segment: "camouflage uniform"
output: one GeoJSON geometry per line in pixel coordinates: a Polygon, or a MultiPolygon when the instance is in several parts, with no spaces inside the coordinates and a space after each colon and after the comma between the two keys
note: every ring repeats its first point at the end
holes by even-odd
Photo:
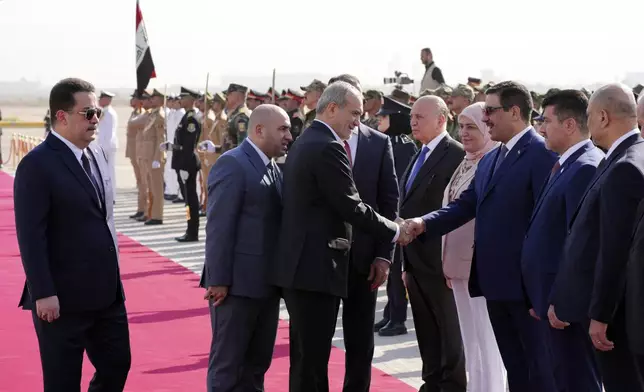
{"type": "MultiPolygon", "coordinates": [[[[237,146],[242,143],[247,136],[248,125],[250,116],[252,112],[246,105],[244,99],[244,103],[227,114],[228,120],[228,138],[227,143],[231,143],[231,145],[225,145],[223,150],[228,150],[237,146]]],[[[248,91],[247,87],[234,83],[229,85],[227,92],[227,98],[230,93],[239,92],[246,95],[248,91]]]]}
{"type": "MultiPolygon", "coordinates": [[[[318,92],[321,94],[326,89],[327,85],[319,80],[315,79],[307,86],[301,86],[301,90],[305,91],[305,95],[312,92],[318,92]]],[[[303,130],[307,129],[315,118],[316,116],[316,108],[312,108],[309,112],[307,112],[304,119],[303,130]]]]}
{"type": "MultiPolygon", "coordinates": [[[[366,118],[364,116],[362,122],[369,127],[378,130],[379,120],[375,113],[372,117],[372,115],[365,114],[366,118]]],[[[382,102],[383,95],[380,91],[374,90],[368,90],[363,94],[365,103],[370,100],[374,100],[376,99],[382,102]]]]}
{"type": "MultiPolygon", "coordinates": [[[[462,97],[466,99],[468,103],[466,107],[474,102],[475,94],[474,90],[471,86],[464,84],[458,84],[453,90],[451,94],[451,98],[454,99],[458,97],[462,97]]],[[[452,115],[452,126],[451,130],[448,123],[448,132],[455,140],[460,141],[459,128],[458,121],[458,117],[454,112],[452,115]]]]}

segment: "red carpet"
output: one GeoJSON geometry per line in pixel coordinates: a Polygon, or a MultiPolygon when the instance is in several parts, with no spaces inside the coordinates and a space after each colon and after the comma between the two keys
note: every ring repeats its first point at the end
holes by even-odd
{"type": "MultiPolygon", "coordinates": [[[[203,299],[203,290],[198,288],[198,277],[190,271],[127,237],[120,236],[122,278],[127,298],[126,304],[129,315],[133,363],[125,390],[133,392],[187,392],[205,390],[206,372],[211,333],[207,306],[203,299]]],[[[15,232],[12,192],[13,178],[0,170],[0,283],[0,381],[0,391],[34,392],[42,389],[41,371],[36,337],[29,313],[18,308],[17,304],[23,287],[24,279],[15,232]]],[[[288,391],[288,324],[281,321],[276,344],[273,363],[266,379],[266,391],[288,391]]],[[[414,391],[412,387],[374,368],[371,391],[414,391]]],[[[344,372],[344,354],[342,350],[333,349],[329,366],[331,391],[341,391],[344,372]]],[[[86,390],[93,368],[86,358],[83,379],[83,389],[86,390]]]]}

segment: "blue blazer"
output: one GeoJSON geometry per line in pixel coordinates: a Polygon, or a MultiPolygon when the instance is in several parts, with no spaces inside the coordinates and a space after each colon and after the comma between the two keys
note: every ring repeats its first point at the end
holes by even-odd
{"type": "Polygon", "coordinates": [[[524,243],[521,261],[522,274],[528,302],[542,319],[546,318],[549,305],[550,292],[558,271],[566,235],[574,213],[604,154],[599,148],[595,147],[591,141],[587,141],[583,146],[570,156],[550,181],[546,180],[532,215],[524,243]]]}
{"type": "Polygon", "coordinates": [[[484,295],[487,300],[512,301],[524,301],[520,263],[524,237],[540,190],[557,159],[556,155],[546,148],[543,138],[532,127],[510,151],[495,173],[494,168],[500,152],[499,147],[491,151],[481,159],[469,188],[463,192],[459,198],[443,208],[424,216],[427,231],[425,235],[434,236],[441,236],[461,226],[476,217],[474,252],[469,283],[471,297],[484,295]]]}
{"type": "Polygon", "coordinates": [[[274,294],[276,289],[268,284],[268,270],[274,255],[280,229],[281,213],[281,172],[278,168],[275,180],[267,173],[267,169],[258,153],[246,139],[241,145],[221,155],[209,172],[205,262],[200,287],[219,286],[229,286],[229,295],[253,298],[264,298],[274,294]]]}

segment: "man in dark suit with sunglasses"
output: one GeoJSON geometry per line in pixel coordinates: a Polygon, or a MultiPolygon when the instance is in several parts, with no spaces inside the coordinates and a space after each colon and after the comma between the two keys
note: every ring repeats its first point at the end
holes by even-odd
{"type": "Polygon", "coordinates": [[[54,86],[50,95],[50,111],[52,115],[52,129],[45,141],[24,157],[17,168],[14,185],[14,199],[17,237],[27,280],[19,305],[31,311],[40,349],[45,392],[79,391],[81,379],[83,355],[85,351],[96,370],[88,390],[94,392],[123,391],[131,361],[128,325],[118,259],[118,244],[113,217],[113,185],[105,152],[94,139],[101,112],[91,83],[78,79],[65,79],[54,86]]]}

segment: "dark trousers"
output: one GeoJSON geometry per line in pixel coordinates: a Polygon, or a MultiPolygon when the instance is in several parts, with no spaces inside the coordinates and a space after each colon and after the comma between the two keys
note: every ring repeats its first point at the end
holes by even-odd
{"type": "Polygon", "coordinates": [[[424,383],[418,391],[425,392],[466,392],[466,384],[465,357],[456,306],[453,293],[446,285],[444,277],[425,274],[418,274],[407,270],[407,286],[418,343],[421,358],[423,363],[421,375],[424,383]]]}
{"type": "Polygon", "coordinates": [[[640,392],[644,391],[644,385],[638,362],[638,358],[630,349],[625,327],[625,318],[623,304],[617,311],[612,323],[608,325],[607,334],[607,338],[614,343],[614,348],[609,351],[596,351],[605,391],[610,392],[628,391],[629,392],[640,392]]]}
{"type": "Polygon", "coordinates": [[[197,171],[188,171],[188,178],[184,181],[180,181],[183,196],[185,201],[185,205],[187,206],[189,211],[188,216],[188,225],[186,234],[190,236],[198,236],[199,226],[199,211],[200,213],[199,197],[197,193],[197,171]]]}
{"type": "Polygon", "coordinates": [[[178,184],[180,184],[179,188],[181,196],[183,200],[186,200],[185,190],[183,184],[184,181],[182,179],[180,175],[180,171],[179,170],[175,170],[177,177],[178,184]]]}
{"type": "Polygon", "coordinates": [[[383,312],[383,318],[394,323],[404,323],[407,319],[407,310],[408,306],[407,293],[402,280],[402,266],[400,249],[397,247],[393,262],[390,268],[390,271],[387,282],[386,289],[388,300],[383,312]]]}
{"type": "Polygon", "coordinates": [[[555,371],[555,378],[559,392],[602,392],[602,381],[597,363],[595,351],[588,333],[588,324],[572,323],[563,330],[552,328],[547,320],[542,322],[549,332],[555,371]]]}
{"type": "Polygon", "coordinates": [[[213,336],[211,344],[207,377],[207,392],[252,392],[264,390],[264,376],[271,363],[277,330],[279,314],[279,302],[280,298],[276,295],[265,299],[256,299],[234,296],[228,296],[219,306],[215,307],[210,302],[210,311],[212,332],[213,336]]]}
{"type": "Polygon", "coordinates": [[[375,319],[375,310],[377,295],[377,290],[371,291],[371,283],[368,279],[368,275],[362,274],[350,265],[348,280],[348,297],[342,300],[343,304],[342,320],[345,350],[345,372],[343,392],[368,392],[370,388],[371,376],[371,367],[374,351],[374,339],[373,326],[375,319]]]}
{"type": "Polygon", "coordinates": [[[335,333],[339,303],[339,298],[330,294],[292,289],[283,289],[283,295],[290,318],[290,355],[289,392],[329,392],[328,371],[328,365],[332,343],[332,339],[335,333]]]}
{"type": "Polygon", "coordinates": [[[61,314],[60,318],[50,323],[37,318],[35,310],[31,311],[39,345],[45,392],[80,392],[83,356],[85,351],[96,371],[90,383],[88,392],[118,392],[123,391],[131,363],[130,343],[127,316],[124,303],[118,302],[104,310],[61,314]]]}
{"type": "Polygon", "coordinates": [[[488,312],[502,358],[507,371],[508,384],[511,392],[533,392],[556,391],[556,387],[548,327],[543,323],[530,316],[527,307],[523,302],[505,301],[487,301],[488,312]]]}

